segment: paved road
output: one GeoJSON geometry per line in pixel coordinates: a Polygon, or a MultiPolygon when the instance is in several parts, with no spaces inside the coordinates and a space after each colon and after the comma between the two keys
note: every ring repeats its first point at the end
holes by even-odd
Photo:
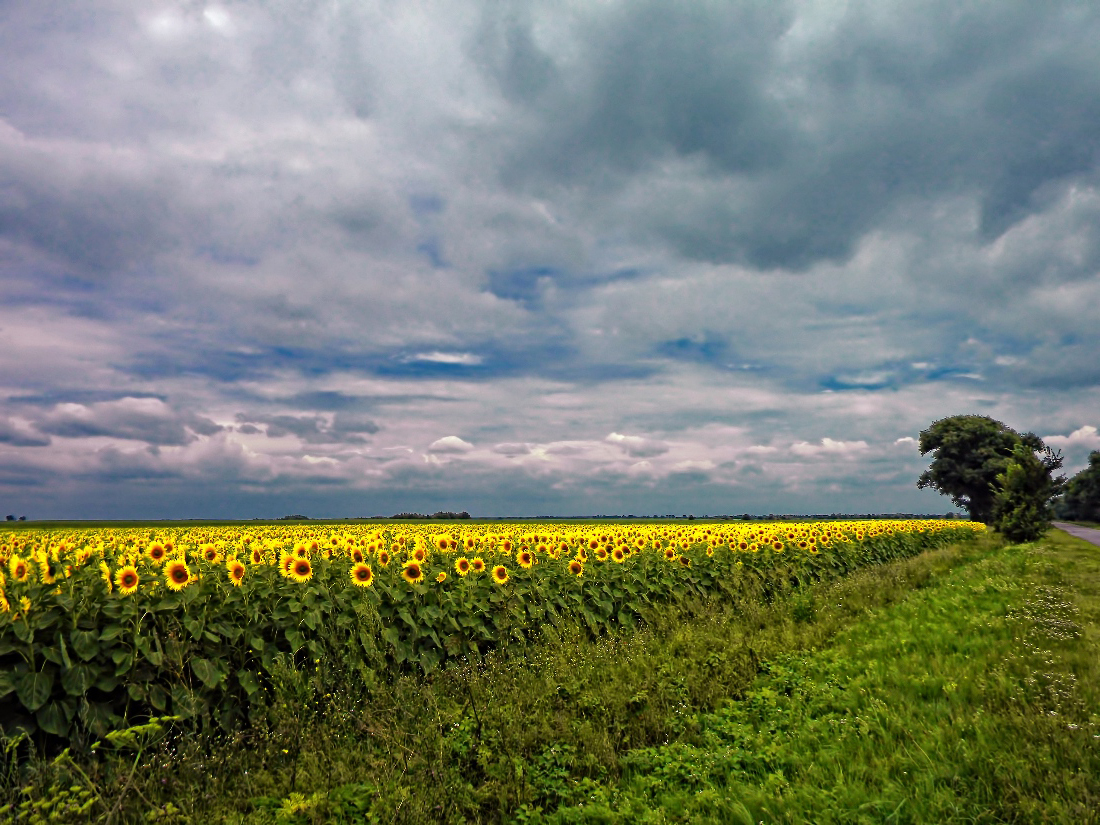
{"type": "Polygon", "coordinates": [[[1053,526],[1063,530],[1076,537],[1083,539],[1100,547],[1100,529],[1096,529],[1078,526],[1061,522],[1053,522],[1053,526]]]}

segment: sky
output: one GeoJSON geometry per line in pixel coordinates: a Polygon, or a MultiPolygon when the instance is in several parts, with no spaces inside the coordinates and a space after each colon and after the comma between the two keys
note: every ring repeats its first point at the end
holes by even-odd
{"type": "Polygon", "coordinates": [[[1071,475],[1100,444],[1100,9],[1093,2],[584,0],[446,0],[46,3],[0,2],[0,511],[34,519],[348,517],[464,509],[475,516],[950,512],[951,500],[914,485],[927,464],[916,439],[935,420],[957,414],[987,414],[1062,451],[1071,475]]]}

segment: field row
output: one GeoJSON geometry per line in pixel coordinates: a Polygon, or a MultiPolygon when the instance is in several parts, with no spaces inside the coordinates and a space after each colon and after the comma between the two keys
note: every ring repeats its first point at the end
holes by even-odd
{"type": "Polygon", "coordinates": [[[418,667],[428,673],[445,662],[577,627],[595,636],[643,620],[654,606],[671,602],[702,603],[709,599],[771,599],[777,592],[971,536],[983,527],[967,522],[927,520],[671,526],[488,524],[443,531],[436,525],[355,526],[200,527],[170,530],[129,529],[12,531],[0,547],[0,689],[0,724],[62,736],[97,735],[127,719],[161,713],[203,717],[230,727],[246,716],[258,691],[286,665],[312,662],[321,680],[357,673],[365,688],[394,668],[418,667]]]}

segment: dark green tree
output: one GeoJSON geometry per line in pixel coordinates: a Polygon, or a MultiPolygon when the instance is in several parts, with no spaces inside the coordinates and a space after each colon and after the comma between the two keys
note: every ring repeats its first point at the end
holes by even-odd
{"type": "Polygon", "coordinates": [[[1059,516],[1070,520],[1100,522],[1100,451],[1092,451],[1089,456],[1089,465],[1077,474],[1066,484],[1064,495],[1057,505],[1056,511],[1059,516]]]}
{"type": "Polygon", "coordinates": [[[1051,510],[1050,504],[1058,483],[1051,475],[1051,471],[1033,450],[1022,443],[1016,446],[1003,472],[997,475],[993,496],[992,521],[994,528],[1013,544],[1037,540],[1050,528],[1051,510]]]}
{"type": "MultiPolygon", "coordinates": [[[[972,520],[992,525],[994,502],[999,485],[996,477],[1006,471],[1016,448],[1022,446],[1034,454],[1049,476],[1062,465],[1062,456],[1049,448],[1033,433],[1020,434],[1003,423],[987,416],[959,415],[939,420],[920,433],[919,446],[922,455],[933,453],[931,465],[918,479],[917,488],[932,488],[950,497],[955,505],[967,510],[972,520]]],[[[1052,479],[1054,492],[1059,492],[1062,479],[1052,479]]]]}

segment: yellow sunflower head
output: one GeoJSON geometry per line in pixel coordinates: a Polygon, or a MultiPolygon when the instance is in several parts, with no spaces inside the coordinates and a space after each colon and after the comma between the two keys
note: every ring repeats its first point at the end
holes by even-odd
{"type": "Polygon", "coordinates": [[[309,558],[295,558],[289,570],[288,577],[299,583],[303,583],[311,579],[313,575],[312,567],[309,558]]]}
{"type": "Polygon", "coordinates": [[[137,570],[130,564],[121,568],[116,572],[115,579],[115,583],[122,595],[130,595],[137,591],[140,580],[137,570]]]}
{"type": "Polygon", "coordinates": [[[523,569],[530,569],[534,563],[534,556],[529,550],[522,550],[516,555],[517,562],[523,569]]]}
{"type": "Polygon", "coordinates": [[[417,584],[423,581],[424,577],[424,572],[420,562],[415,560],[411,560],[404,565],[402,572],[402,577],[410,584],[417,584]]]}
{"type": "Polygon", "coordinates": [[[486,566],[484,561],[480,557],[476,557],[470,560],[471,570],[475,573],[481,574],[480,573],[484,572],[486,566]]]}
{"type": "Polygon", "coordinates": [[[582,576],[584,565],[579,561],[575,559],[569,563],[568,568],[570,573],[576,576],[582,576]]]}
{"type": "Polygon", "coordinates": [[[373,585],[374,579],[374,575],[370,566],[363,562],[360,562],[353,565],[350,571],[350,577],[355,586],[366,587],[373,585]]]}
{"type": "Polygon", "coordinates": [[[176,559],[168,562],[164,569],[166,586],[170,589],[176,591],[181,590],[191,582],[191,574],[189,569],[184,561],[180,559],[176,559]]]}
{"type": "Polygon", "coordinates": [[[146,554],[151,561],[155,564],[161,564],[166,558],[168,552],[162,543],[158,542],[151,542],[147,548],[146,554]]]}
{"type": "Polygon", "coordinates": [[[231,582],[234,586],[240,586],[246,573],[245,566],[235,559],[227,563],[228,576],[231,582]]]}
{"type": "Polygon", "coordinates": [[[471,562],[465,557],[461,557],[456,560],[454,566],[455,571],[461,576],[465,576],[471,571],[471,562]]]}
{"type": "Polygon", "coordinates": [[[507,569],[502,565],[496,565],[492,571],[492,579],[495,584],[502,585],[508,581],[509,577],[507,569]]]}

